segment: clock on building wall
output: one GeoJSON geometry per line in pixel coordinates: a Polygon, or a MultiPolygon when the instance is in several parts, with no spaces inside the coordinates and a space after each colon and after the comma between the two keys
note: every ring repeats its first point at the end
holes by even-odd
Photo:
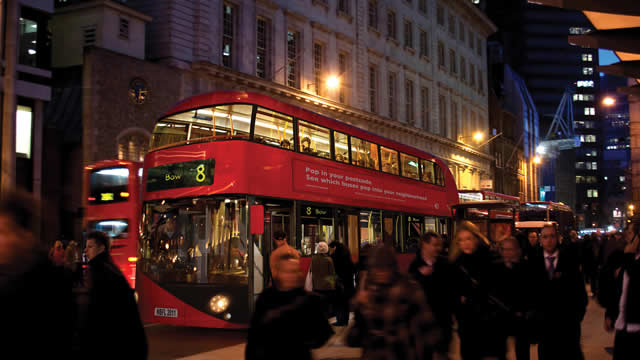
{"type": "Polygon", "coordinates": [[[149,94],[148,85],[143,79],[139,78],[135,78],[130,82],[129,89],[129,97],[132,102],[139,105],[144,104],[147,99],[149,94]]]}

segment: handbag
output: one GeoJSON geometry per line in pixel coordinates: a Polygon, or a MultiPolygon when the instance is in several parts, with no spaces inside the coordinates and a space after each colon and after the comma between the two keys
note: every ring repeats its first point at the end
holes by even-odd
{"type": "Polygon", "coordinates": [[[309,292],[313,291],[312,271],[311,265],[307,273],[305,281],[304,288],[307,292],[309,292]]]}

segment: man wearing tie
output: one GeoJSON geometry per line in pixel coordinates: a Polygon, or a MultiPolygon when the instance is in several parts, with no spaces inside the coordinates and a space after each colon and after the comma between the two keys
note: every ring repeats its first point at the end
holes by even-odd
{"type": "Polygon", "coordinates": [[[544,227],[540,234],[540,242],[543,252],[532,259],[532,270],[534,293],[534,309],[538,323],[538,359],[543,360],[559,359],[568,360],[579,360],[584,359],[580,344],[581,330],[581,322],[585,314],[588,300],[583,279],[578,260],[572,253],[559,248],[559,236],[555,225],[549,224],[544,227]]]}

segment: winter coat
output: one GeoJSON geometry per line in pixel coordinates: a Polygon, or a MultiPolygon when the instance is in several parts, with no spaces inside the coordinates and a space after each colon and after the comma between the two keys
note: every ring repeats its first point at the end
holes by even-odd
{"type": "Polygon", "coordinates": [[[312,257],[310,270],[312,274],[313,291],[333,291],[336,287],[336,275],[332,259],[326,254],[317,254],[312,257]]]}
{"type": "Polygon", "coordinates": [[[322,299],[318,295],[306,293],[302,288],[286,291],[281,291],[273,287],[269,287],[258,297],[255,310],[251,320],[245,352],[245,359],[249,360],[270,359],[298,359],[303,360],[312,359],[311,349],[322,346],[334,333],[323,314],[325,310],[322,299]]]}

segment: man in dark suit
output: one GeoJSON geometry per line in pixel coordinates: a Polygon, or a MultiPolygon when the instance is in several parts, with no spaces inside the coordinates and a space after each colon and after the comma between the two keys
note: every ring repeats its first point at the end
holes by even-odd
{"type": "Polygon", "coordinates": [[[640,336],[640,237],[637,228],[639,224],[635,221],[627,226],[624,233],[624,239],[627,245],[624,249],[613,252],[609,258],[603,272],[611,275],[604,278],[608,280],[602,283],[600,301],[606,309],[605,316],[605,329],[609,332],[615,330],[614,351],[613,360],[638,359],[640,336]]]}
{"type": "Polygon", "coordinates": [[[538,356],[540,360],[560,359],[569,360],[579,360],[584,358],[582,353],[580,341],[581,335],[581,322],[585,314],[588,300],[583,279],[576,256],[559,247],[559,237],[555,225],[546,225],[540,233],[540,243],[543,251],[533,258],[531,265],[534,295],[534,310],[536,315],[539,345],[538,350],[538,356]]]}

